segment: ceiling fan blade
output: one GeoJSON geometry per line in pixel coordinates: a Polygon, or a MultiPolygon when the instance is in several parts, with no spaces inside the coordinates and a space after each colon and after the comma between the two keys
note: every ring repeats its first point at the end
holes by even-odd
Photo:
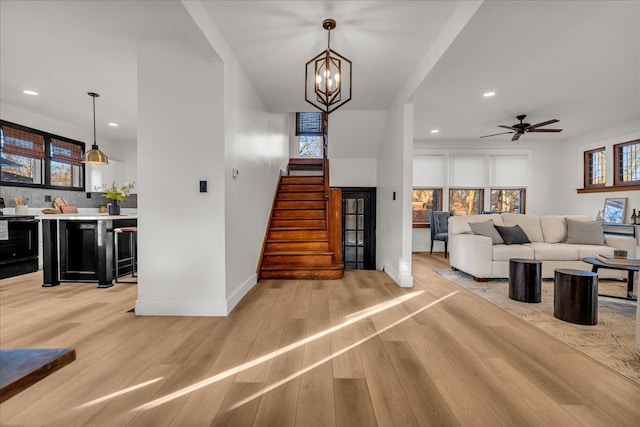
{"type": "Polygon", "coordinates": [[[490,137],[500,135],[507,134],[511,134],[516,132],[504,132],[500,133],[494,134],[482,136],[479,138],[483,138],[490,137]]]}
{"type": "Polygon", "coordinates": [[[499,127],[512,130],[514,131],[518,131],[518,129],[512,126],[500,125],[496,126],[499,127]]]}
{"type": "Polygon", "coordinates": [[[513,142],[514,141],[518,141],[518,140],[522,134],[520,133],[515,133],[517,134],[513,134],[515,135],[513,136],[511,141],[513,142]]]}
{"type": "Polygon", "coordinates": [[[526,132],[560,132],[564,129],[534,129],[533,130],[529,130],[526,132]]]}
{"type": "Polygon", "coordinates": [[[558,122],[560,120],[554,119],[552,119],[550,120],[536,124],[529,126],[528,130],[529,129],[535,129],[539,127],[548,125],[554,123],[558,122]]]}

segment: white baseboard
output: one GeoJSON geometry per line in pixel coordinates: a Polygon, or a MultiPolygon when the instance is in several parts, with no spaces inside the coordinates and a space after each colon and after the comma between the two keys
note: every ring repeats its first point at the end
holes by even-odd
{"type": "Polygon", "coordinates": [[[257,274],[254,273],[231,295],[227,299],[227,313],[230,313],[233,309],[240,301],[253,287],[257,282],[257,274]]]}
{"type": "Polygon", "coordinates": [[[147,301],[137,300],[135,304],[135,314],[142,316],[196,316],[219,317],[227,316],[227,311],[226,302],[218,301],[205,301],[201,300],[195,301],[178,301],[174,300],[164,301],[147,301]]]}

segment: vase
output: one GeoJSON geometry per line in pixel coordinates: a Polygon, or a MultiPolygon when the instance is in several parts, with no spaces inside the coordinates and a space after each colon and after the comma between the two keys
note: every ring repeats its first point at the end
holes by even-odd
{"type": "Polygon", "coordinates": [[[108,206],[108,214],[111,215],[120,215],[121,209],[120,205],[118,200],[112,200],[112,201],[108,206]]]}

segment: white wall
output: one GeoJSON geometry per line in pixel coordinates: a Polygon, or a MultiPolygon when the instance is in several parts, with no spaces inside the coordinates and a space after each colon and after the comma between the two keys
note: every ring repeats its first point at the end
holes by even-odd
{"type": "Polygon", "coordinates": [[[292,114],[266,114],[265,109],[246,76],[234,60],[225,61],[225,176],[226,294],[229,312],[257,282],[256,272],[281,167],[286,170],[289,142],[288,131],[292,114]],[[237,169],[239,173],[237,179],[232,179],[232,169],[237,169]]]}
{"type": "Polygon", "coordinates": [[[222,62],[211,52],[207,55],[193,49],[185,41],[165,40],[151,40],[139,45],[138,69],[138,150],[141,154],[138,158],[139,265],[138,298],[135,309],[137,315],[227,315],[225,286],[225,192],[223,83],[224,79],[222,62]],[[208,193],[199,193],[199,180],[208,180],[208,193]]]}
{"type": "Polygon", "coordinates": [[[402,287],[412,287],[411,264],[411,198],[413,126],[413,110],[411,105],[402,104],[393,106],[387,113],[385,128],[377,159],[377,202],[376,263],[377,269],[384,269],[391,278],[402,287]],[[395,200],[392,199],[395,191],[395,200]]]}
{"type": "Polygon", "coordinates": [[[376,181],[377,171],[377,158],[332,158],[330,161],[330,183],[332,187],[375,187],[377,183],[376,181]]]}

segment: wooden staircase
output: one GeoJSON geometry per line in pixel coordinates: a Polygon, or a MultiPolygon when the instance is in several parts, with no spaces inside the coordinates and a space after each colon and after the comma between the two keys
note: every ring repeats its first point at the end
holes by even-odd
{"type": "Polygon", "coordinates": [[[344,268],[341,251],[341,236],[335,231],[336,211],[335,201],[328,201],[326,195],[325,176],[281,176],[273,206],[269,226],[266,235],[258,274],[260,279],[340,279],[343,275],[344,268]],[[336,241],[339,235],[339,249],[336,241]]]}

